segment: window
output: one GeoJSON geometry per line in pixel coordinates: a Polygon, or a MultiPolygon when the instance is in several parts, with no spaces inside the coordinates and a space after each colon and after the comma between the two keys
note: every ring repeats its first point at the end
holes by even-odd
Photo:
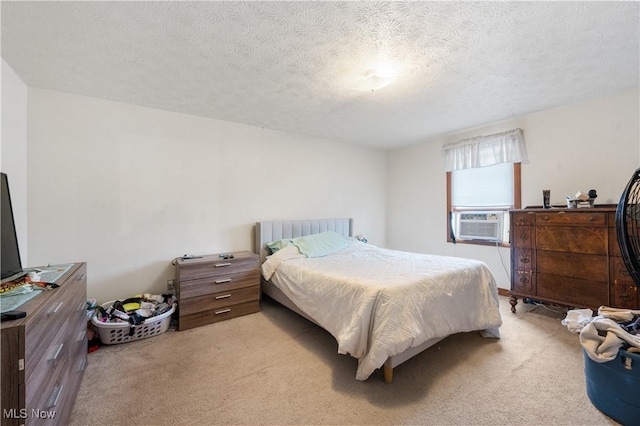
{"type": "Polygon", "coordinates": [[[515,129],[504,133],[467,139],[451,144],[445,145],[444,150],[447,190],[447,241],[480,244],[498,244],[507,246],[509,241],[509,209],[521,207],[521,163],[527,160],[522,129],[515,129]]]}
{"type": "Polygon", "coordinates": [[[521,163],[501,163],[501,164],[479,168],[466,169],[447,172],[447,210],[448,214],[447,229],[447,241],[482,244],[508,244],[509,238],[509,209],[521,207],[520,183],[521,163]]]}

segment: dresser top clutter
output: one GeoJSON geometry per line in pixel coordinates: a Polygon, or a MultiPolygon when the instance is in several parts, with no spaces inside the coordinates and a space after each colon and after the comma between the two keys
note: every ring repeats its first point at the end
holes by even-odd
{"type": "Polygon", "coordinates": [[[511,241],[511,305],[514,313],[518,298],[533,302],[545,302],[573,308],[589,308],[595,311],[601,306],[635,309],[640,306],[638,289],[627,270],[621,256],[617,236],[615,219],[616,205],[607,205],[590,208],[529,208],[510,211],[511,241]]]}

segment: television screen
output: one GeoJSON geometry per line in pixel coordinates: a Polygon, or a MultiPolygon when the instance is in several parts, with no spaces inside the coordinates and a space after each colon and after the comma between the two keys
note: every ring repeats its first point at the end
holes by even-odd
{"type": "Polygon", "coordinates": [[[14,219],[11,201],[7,176],[5,173],[1,173],[1,196],[0,200],[1,216],[1,248],[0,257],[1,279],[12,277],[23,273],[19,251],[14,219]]]}

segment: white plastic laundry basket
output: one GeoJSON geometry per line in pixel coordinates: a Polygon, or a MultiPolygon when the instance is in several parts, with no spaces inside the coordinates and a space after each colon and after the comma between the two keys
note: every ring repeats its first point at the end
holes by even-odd
{"type": "MultiPolygon", "coordinates": [[[[97,327],[101,343],[109,345],[124,343],[142,339],[159,335],[168,330],[171,321],[171,317],[177,306],[174,304],[169,311],[162,314],[145,320],[145,322],[134,326],[128,323],[122,322],[100,322],[95,315],[91,321],[93,325],[97,327]]],[[[107,309],[111,307],[115,301],[103,303],[102,308],[107,309]]]]}

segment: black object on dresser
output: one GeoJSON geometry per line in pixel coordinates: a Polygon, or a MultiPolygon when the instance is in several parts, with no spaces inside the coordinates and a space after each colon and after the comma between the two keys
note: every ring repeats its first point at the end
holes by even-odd
{"type": "Polygon", "coordinates": [[[17,308],[26,313],[24,318],[1,322],[1,421],[2,425],[59,425],[68,423],[80,387],[87,361],[86,263],[76,263],[55,282],[59,287],[46,291],[17,308]]]}
{"type": "Polygon", "coordinates": [[[175,266],[175,277],[174,286],[178,300],[178,330],[184,330],[252,313],[259,312],[260,286],[260,267],[258,255],[247,251],[236,252],[201,256],[176,258],[173,262],[175,266]]]}

